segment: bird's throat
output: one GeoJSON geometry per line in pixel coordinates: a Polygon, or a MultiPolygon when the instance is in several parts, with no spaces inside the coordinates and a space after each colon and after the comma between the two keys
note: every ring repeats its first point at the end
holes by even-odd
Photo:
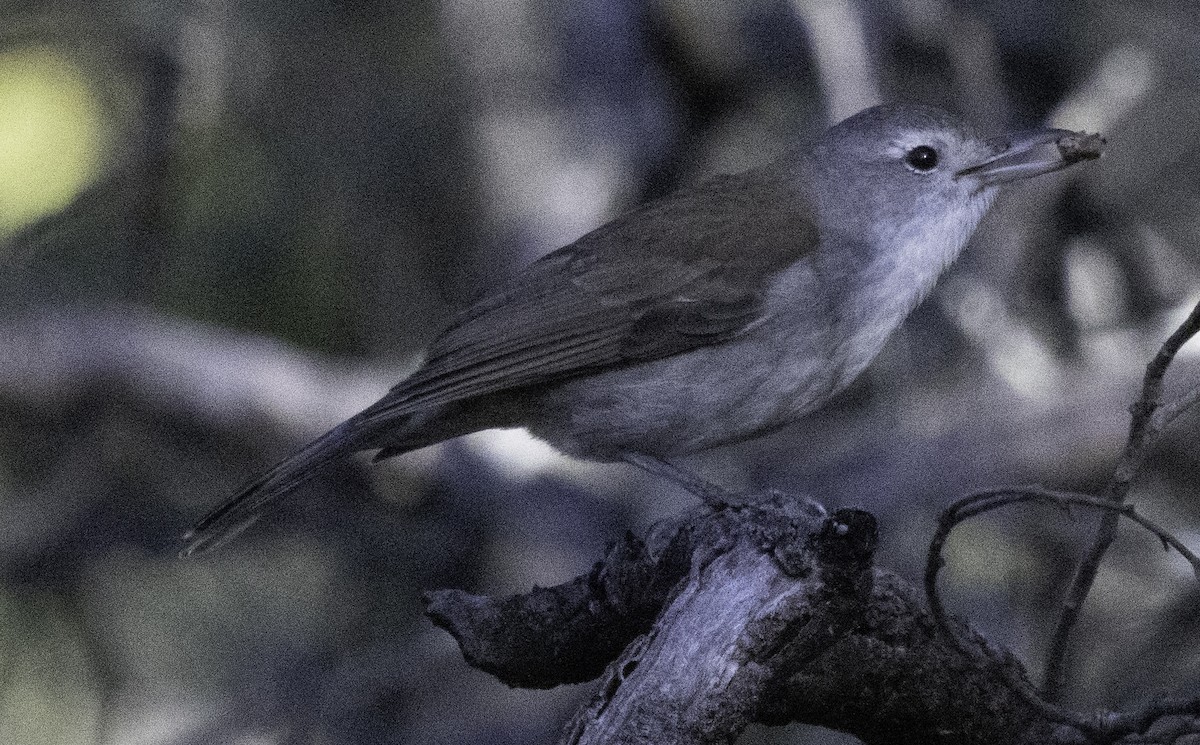
{"type": "Polygon", "coordinates": [[[878,354],[892,333],[932,290],[940,277],[961,253],[977,225],[990,206],[994,195],[988,191],[965,201],[960,207],[900,225],[896,230],[876,237],[877,244],[869,251],[830,252],[822,270],[822,279],[834,299],[838,346],[833,355],[839,362],[838,388],[848,385],[878,354]]]}

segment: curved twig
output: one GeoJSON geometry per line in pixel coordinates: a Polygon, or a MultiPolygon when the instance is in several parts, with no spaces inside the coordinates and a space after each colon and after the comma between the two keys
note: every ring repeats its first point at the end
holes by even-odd
{"type": "MultiPolygon", "coordinates": [[[[1116,519],[1124,516],[1155,535],[1166,549],[1174,549],[1190,563],[1195,574],[1200,578],[1200,558],[1173,535],[1136,511],[1133,505],[1123,504],[1088,495],[1052,490],[1037,486],[1001,488],[977,492],[955,502],[942,512],[927,555],[924,584],[931,613],[940,628],[964,655],[974,658],[981,654],[990,654],[990,650],[966,643],[951,623],[937,589],[937,577],[945,563],[942,553],[946,540],[956,526],[973,517],[1014,504],[1035,501],[1051,503],[1063,509],[1078,505],[1105,511],[1116,519]]],[[[998,666],[1003,680],[1012,690],[1049,720],[1069,725],[1094,738],[1108,739],[1144,729],[1153,719],[1166,713],[1193,713],[1196,709],[1196,702],[1171,702],[1177,706],[1168,712],[1150,708],[1136,715],[1118,715],[1103,713],[1096,716],[1085,716],[1059,706],[1039,693],[1029,682],[1004,666],[998,666]]]]}

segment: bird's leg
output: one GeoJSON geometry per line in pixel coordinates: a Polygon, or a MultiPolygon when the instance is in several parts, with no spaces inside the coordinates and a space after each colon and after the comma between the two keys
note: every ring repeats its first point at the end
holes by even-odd
{"type": "Polygon", "coordinates": [[[654,475],[674,482],[701,499],[705,504],[714,509],[718,509],[744,502],[735,493],[709,481],[662,458],[638,453],[627,453],[622,456],[625,461],[654,475]]]}

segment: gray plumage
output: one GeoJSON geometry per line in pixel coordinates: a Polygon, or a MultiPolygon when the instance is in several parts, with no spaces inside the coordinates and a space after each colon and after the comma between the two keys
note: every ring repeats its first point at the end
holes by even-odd
{"type": "Polygon", "coordinates": [[[458,315],[431,346],[425,364],[378,401],[263,475],[197,524],[185,553],[208,549],[244,528],[266,504],[294,490],[330,461],[360,450],[378,450],[379,459],[481,429],[522,425],[568,454],[599,460],[680,455],[751,437],[793,421],[820,406],[857,376],[960,251],[992,202],[998,183],[1065,167],[1062,154],[1043,155],[1020,167],[1010,164],[1063,134],[1049,129],[1023,139],[986,142],[951,115],[925,106],[886,106],[866,110],[832,128],[812,147],[791,149],[765,168],[713,178],[630,212],[533,263],[527,269],[458,315]]]}

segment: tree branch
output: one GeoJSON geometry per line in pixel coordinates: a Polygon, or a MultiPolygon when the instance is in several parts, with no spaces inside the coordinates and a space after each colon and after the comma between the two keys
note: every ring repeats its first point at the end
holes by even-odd
{"type": "MultiPolygon", "coordinates": [[[[955,527],[970,518],[1011,505],[1028,502],[1046,502],[1068,510],[1073,505],[1097,509],[1130,519],[1157,537],[1165,549],[1174,549],[1189,562],[1195,575],[1200,579],[1200,558],[1173,535],[1136,511],[1132,505],[1123,505],[1092,496],[1051,490],[1036,486],[1006,487],[978,492],[955,502],[942,513],[928,552],[924,580],[926,594],[933,617],[946,635],[965,656],[973,656],[980,653],[969,640],[960,637],[944,608],[937,587],[937,576],[945,563],[942,552],[945,542],[955,527]]],[[[1138,734],[1159,716],[1167,714],[1160,706],[1153,706],[1141,714],[1119,714],[1108,712],[1087,716],[1065,709],[1050,702],[1035,690],[1023,675],[1014,675],[1011,669],[999,668],[998,672],[1010,689],[1048,720],[1069,726],[1099,742],[1109,742],[1128,734],[1138,734]]],[[[1198,707],[1195,700],[1174,706],[1170,713],[1194,713],[1198,707]]]]}
{"type": "Polygon", "coordinates": [[[694,513],[658,529],[644,545],[627,536],[586,576],[557,587],[499,601],[444,590],[429,596],[431,618],[457,638],[468,661],[512,684],[546,686],[593,676],[603,648],[612,651],[621,636],[627,646],[608,662],[595,693],[568,724],[560,743],[729,743],[752,722],[770,724],[803,721],[851,732],[868,743],[1046,743],[1053,725],[1000,680],[1025,674],[1013,657],[960,627],[956,638],[978,647],[977,654],[964,657],[922,606],[919,593],[900,579],[870,566],[875,543],[874,519],[867,513],[847,509],[821,520],[801,502],[773,493],[749,506],[694,513]],[[598,641],[597,624],[621,630],[598,641]],[[640,581],[653,591],[634,591],[640,581]]]}
{"type": "MultiPolygon", "coordinates": [[[[1165,425],[1180,413],[1195,403],[1194,391],[1168,407],[1166,416],[1159,418],[1156,414],[1161,405],[1162,383],[1166,372],[1181,347],[1200,331],[1200,302],[1187,318],[1165,341],[1154,358],[1147,366],[1140,397],[1131,407],[1131,421],[1126,444],[1112,476],[1101,495],[1104,500],[1122,505],[1147,454],[1165,425]]],[[[1043,686],[1047,698],[1052,701],[1061,696],[1065,675],[1066,658],[1070,637],[1106,552],[1115,538],[1119,513],[1109,512],[1102,516],[1093,544],[1077,570],[1066,598],[1049,648],[1043,686]]]]}

